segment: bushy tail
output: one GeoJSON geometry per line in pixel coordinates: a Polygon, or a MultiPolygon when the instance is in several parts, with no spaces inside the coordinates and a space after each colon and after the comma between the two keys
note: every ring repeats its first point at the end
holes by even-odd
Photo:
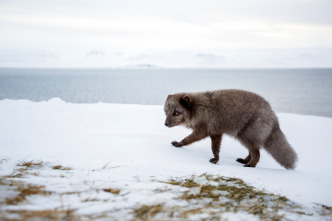
{"type": "Polygon", "coordinates": [[[265,146],[264,146],[267,151],[268,152],[269,152],[278,163],[287,169],[294,169],[296,165],[297,158],[297,154],[287,141],[284,134],[283,134],[278,125],[278,127],[274,129],[266,141],[265,146]]]}

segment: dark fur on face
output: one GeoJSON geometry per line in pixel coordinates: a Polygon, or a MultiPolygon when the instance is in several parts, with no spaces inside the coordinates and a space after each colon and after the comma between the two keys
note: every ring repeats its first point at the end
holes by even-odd
{"type": "Polygon", "coordinates": [[[173,99],[178,99],[178,96],[174,95],[169,95],[168,98],[168,103],[166,104],[164,109],[166,116],[165,126],[170,127],[172,127],[180,125],[185,123],[185,119],[189,117],[190,119],[190,106],[189,108],[190,102],[189,97],[185,95],[181,96],[178,101],[179,103],[180,101],[181,105],[175,105],[178,103],[173,101],[175,100],[173,99]]]}
{"type": "Polygon", "coordinates": [[[179,147],[185,146],[209,136],[211,138],[213,157],[209,161],[216,164],[219,160],[219,155],[221,142],[223,134],[227,134],[236,138],[248,149],[249,155],[243,159],[238,157],[237,161],[244,164],[247,167],[255,167],[259,160],[260,156],[259,148],[263,147],[283,166],[288,169],[294,169],[297,157],[295,152],[286,140],[284,135],[280,129],[277,117],[271,108],[268,102],[258,95],[250,92],[238,90],[217,90],[217,91],[194,93],[180,93],[168,96],[166,100],[164,108],[166,115],[165,126],[172,127],[182,125],[193,130],[192,134],[184,138],[181,142],[173,141],[172,145],[179,147]]]}

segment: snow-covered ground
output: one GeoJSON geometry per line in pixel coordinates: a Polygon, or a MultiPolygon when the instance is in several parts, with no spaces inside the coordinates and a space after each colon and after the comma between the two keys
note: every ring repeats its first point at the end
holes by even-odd
{"type": "MultiPolygon", "coordinates": [[[[277,164],[272,157],[262,150],[261,159],[256,168],[246,168],[235,161],[236,157],[246,157],[247,151],[240,143],[229,137],[223,138],[220,162],[216,165],[208,163],[212,155],[209,139],[181,148],[174,148],[170,143],[174,140],[180,140],[191,132],[187,129],[179,127],[169,129],[164,126],[163,106],[124,105],[120,104],[74,104],[66,103],[59,99],[54,98],[47,102],[40,102],[4,100],[0,102],[0,216],[15,219],[23,214],[29,217],[34,217],[28,211],[38,211],[45,217],[45,211],[62,211],[66,209],[67,213],[80,214],[87,219],[134,219],[142,205],[157,205],[147,218],[163,218],[158,205],[189,206],[188,201],[179,200],[179,195],[188,189],[184,186],[165,183],[174,180],[184,180],[191,177],[199,184],[209,181],[200,174],[210,174],[217,176],[240,178],[248,184],[266,192],[288,197],[290,201],[300,204],[303,212],[287,215],[283,218],[295,219],[304,214],[306,220],[331,220],[332,192],[332,119],[328,118],[278,113],[281,126],[289,141],[298,154],[299,159],[295,170],[286,170],[277,164]],[[27,187],[37,188],[36,194],[31,193],[22,194],[27,187]],[[17,196],[19,190],[21,195],[17,196]]],[[[259,219],[254,215],[235,211],[223,213],[221,219],[238,220],[259,219]]],[[[202,212],[189,217],[191,219],[208,218],[208,214],[202,212]]]]}

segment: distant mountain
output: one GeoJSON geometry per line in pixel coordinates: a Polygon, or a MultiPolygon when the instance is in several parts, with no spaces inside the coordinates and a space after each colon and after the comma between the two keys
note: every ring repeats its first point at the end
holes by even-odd
{"type": "Polygon", "coordinates": [[[132,68],[157,68],[158,66],[151,64],[137,64],[135,65],[128,65],[125,67],[132,68]]]}
{"type": "Polygon", "coordinates": [[[35,67],[53,65],[58,63],[61,59],[56,55],[50,52],[42,50],[29,50],[25,51],[17,50],[7,51],[5,50],[0,52],[0,67],[35,67]]]}
{"type": "Polygon", "coordinates": [[[105,56],[106,54],[106,53],[100,50],[90,50],[92,51],[88,52],[86,56],[88,57],[93,56],[105,56]]]}
{"type": "Polygon", "coordinates": [[[227,59],[223,56],[222,56],[214,54],[197,54],[196,57],[197,58],[206,60],[211,61],[224,61],[227,59]]]}
{"type": "Polygon", "coordinates": [[[69,51],[27,50],[0,50],[0,67],[52,67],[103,68],[199,68],[331,68],[332,49],[306,48],[300,49],[274,49],[236,50],[228,49],[212,52],[207,51],[185,52],[153,52],[132,53],[108,50],[105,49],[101,50],[97,49],[80,51],[81,50],[69,51]]]}

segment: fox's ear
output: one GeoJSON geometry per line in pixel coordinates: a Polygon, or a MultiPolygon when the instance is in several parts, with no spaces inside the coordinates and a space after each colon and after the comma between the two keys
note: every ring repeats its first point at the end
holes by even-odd
{"type": "Polygon", "coordinates": [[[167,99],[168,99],[174,95],[169,94],[167,97],[167,99]]]}
{"type": "Polygon", "coordinates": [[[180,99],[180,104],[186,108],[192,107],[191,106],[191,100],[189,96],[187,95],[183,95],[180,99]]]}

